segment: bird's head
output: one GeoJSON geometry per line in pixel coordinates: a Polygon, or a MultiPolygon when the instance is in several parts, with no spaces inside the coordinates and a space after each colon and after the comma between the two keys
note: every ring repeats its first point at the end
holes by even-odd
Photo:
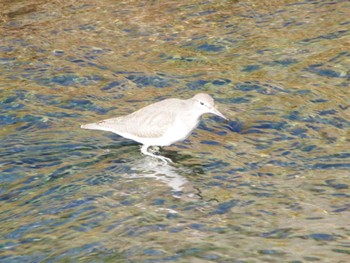
{"type": "Polygon", "coordinates": [[[219,116],[227,120],[227,119],[222,113],[217,110],[215,106],[214,99],[209,95],[205,93],[201,93],[197,94],[193,97],[190,99],[193,101],[195,109],[200,113],[203,114],[207,113],[211,113],[215,115],[219,116]]]}

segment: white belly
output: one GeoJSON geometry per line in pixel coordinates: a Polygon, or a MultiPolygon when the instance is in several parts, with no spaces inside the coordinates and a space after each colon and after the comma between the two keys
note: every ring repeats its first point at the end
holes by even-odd
{"type": "Polygon", "coordinates": [[[194,121],[188,122],[182,118],[181,120],[176,120],[173,126],[166,131],[162,137],[161,141],[162,140],[163,144],[158,146],[168,146],[176,142],[185,140],[192,132],[197,126],[198,124],[198,120],[194,121]]]}
{"type": "Polygon", "coordinates": [[[174,123],[166,130],[162,136],[155,138],[150,138],[140,137],[133,135],[129,134],[119,133],[118,134],[126,138],[136,141],[145,145],[154,146],[168,146],[176,142],[185,140],[192,132],[197,126],[199,122],[199,119],[195,120],[195,122],[193,118],[180,118],[176,119],[174,123]]]}

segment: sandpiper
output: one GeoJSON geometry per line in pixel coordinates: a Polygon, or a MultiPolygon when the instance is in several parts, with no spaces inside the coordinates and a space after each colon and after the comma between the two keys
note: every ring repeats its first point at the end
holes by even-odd
{"type": "Polygon", "coordinates": [[[202,115],[206,113],[211,113],[226,119],[228,119],[216,109],[213,98],[209,95],[204,93],[199,93],[189,99],[185,100],[173,98],[167,99],[151,104],[136,111],[128,115],[104,120],[94,123],[81,125],[81,128],[86,129],[109,131],[142,144],[141,152],[146,155],[161,159],[165,162],[172,160],[163,156],[155,154],[147,150],[151,146],[168,146],[176,142],[185,140],[197,126],[202,115]]]}

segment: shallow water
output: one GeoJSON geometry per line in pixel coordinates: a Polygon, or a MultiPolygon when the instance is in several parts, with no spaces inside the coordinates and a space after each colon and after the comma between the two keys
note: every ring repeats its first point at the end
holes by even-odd
{"type": "Polygon", "coordinates": [[[346,1],[194,1],[183,3],[175,1],[51,1],[32,0],[28,1],[5,1],[1,11],[0,66],[0,136],[0,202],[0,262],[348,262],[350,257],[349,224],[350,212],[350,128],[350,3],[346,1]],[[230,118],[228,122],[214,116],[205,116],[199,127],[186,141],[160,150],[163,155],[172,158],[175,164],[165,164],[141,155],[138,144],[111,133],[79,129],[81,124],[129,113],[147,104],[169,97],[187,98],[201,91],[213,94],[221,111],[230,118]]]}

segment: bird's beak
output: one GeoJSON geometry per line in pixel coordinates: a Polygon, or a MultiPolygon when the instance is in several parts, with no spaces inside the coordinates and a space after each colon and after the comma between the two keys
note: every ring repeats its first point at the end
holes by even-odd
{"type": "Polygon", "coordinates": [[[222,118],[226,120],[228,120],[228,118],[227,118],[220,112],[214,107],[210,110],[212,110],[212,113],[216,115],[221,117],[222,118]]]}

